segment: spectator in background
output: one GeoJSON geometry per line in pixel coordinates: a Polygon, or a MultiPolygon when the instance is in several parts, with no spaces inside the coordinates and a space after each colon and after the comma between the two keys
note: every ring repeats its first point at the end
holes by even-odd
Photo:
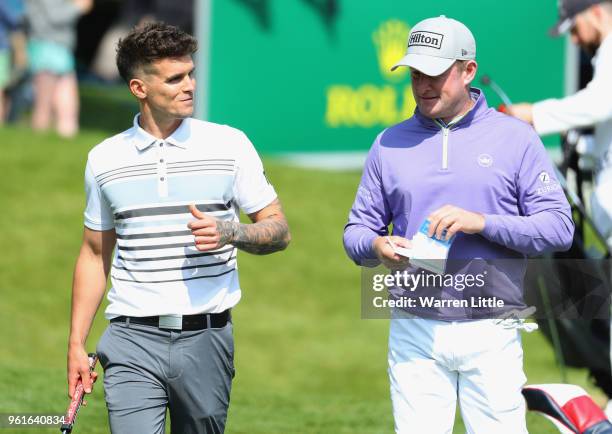
{"type": "Polygon", "coordinates": [[[21,7],[21,0],[2,0],[0,3],[0,124],[4,123],[7,104],[5,97],[5,91],[10,82],[12,69],[11,54],[11,34],[19,25],[22,20],[21,7]]]}
{"type": "Polygon", "coordinates": [[[48,130],[55,119],[55,128],[58,134],[65,137],[73,137],[78,131],[79,100],[73,52],[76,40],[76,24],[80,15],[88,13],[93,5],[93,0],[26,0],[27,13],[30,30],[30,38],[28,49],[31,71],[33,75],[35,96],[32,118],[32,127],[36,130],[48,130]]]}
{"type": "Polygon", "coordinates": [[[5,97],[6,101],[5,108],[5,119],[6,123],[14,123],[18,121],[23,113],[32,106],[33,94],[31,80],[31,76],[28,69],[27,44],[25,5],[24,0],[6,0],[12,13],[19,18],[17,26],[12,32],[10,36],[12,68],[11,78],[9,86],[5,91],[5,97]]]}

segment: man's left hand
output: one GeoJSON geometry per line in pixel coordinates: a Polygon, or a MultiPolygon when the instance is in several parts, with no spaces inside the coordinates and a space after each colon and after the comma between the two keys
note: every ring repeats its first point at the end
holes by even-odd
{"type": "Polygon", "coordinates": [[[191,213],[196,219],[188,223],[188,226],[195,238],[195,242],[196,248],[200,251],[208,251],[218,249],[232,242],[234,231],[233,222],[221,221],[200,211],[193,205],[189,205],[189,209],[191,213]]]}
{"type": "Polygon", "coordinates": [[[518,104],[514,104],[506,107],[504,113],[509,114],[507,115],[513,116],[526,122],[533,125],[533,105],[529,103],[520,103],[518,104]]]}
{"type": "Polygon", "coordinates": [[[446,205],[431,213],[427,218],[430,222],[428,234],[431,238],[434,234],[437,239],[442,239],[448,240],[458,232],[463,232],[469,234],[481,233],[485,226],[485,217],[481,214],[468,211],[453,205],[446,205]],[[443,233],[446,229],[446,237],[443,238],[443,233]]]}

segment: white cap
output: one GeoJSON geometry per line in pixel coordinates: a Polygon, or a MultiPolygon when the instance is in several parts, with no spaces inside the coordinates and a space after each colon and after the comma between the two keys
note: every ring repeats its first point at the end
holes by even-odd
{"type": "Polygon", "coordinates": [[[457,60],[474,60],[476,56],[476,45],[475,40],[471,32],[465,25],[458,21],[441,15],[440,17],[426,19],[418,23],[412,28],[408,40],[407,54],[390,70],[394,70],[399,66],[408,66],[430,76],[437,76],[443,73],[457,60]]]}

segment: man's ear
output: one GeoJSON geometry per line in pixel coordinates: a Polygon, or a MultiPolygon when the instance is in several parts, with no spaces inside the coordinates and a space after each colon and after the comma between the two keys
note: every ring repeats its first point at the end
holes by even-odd
{"type": "Polygon", "coordinates": [[[128,86],[131,92],[136,98],[141,99],[145,99],[147,96],[147,87],[144,81],[138,78],[132,78],[129,82],[128,86]]]}
{"type": "Polygon", "coordinates": [[[467,85],[468,85],[474,80],[478,66],[476,61],[474,60],[470,60],[466,62],[465,67],[465,80],[467,85]]]}

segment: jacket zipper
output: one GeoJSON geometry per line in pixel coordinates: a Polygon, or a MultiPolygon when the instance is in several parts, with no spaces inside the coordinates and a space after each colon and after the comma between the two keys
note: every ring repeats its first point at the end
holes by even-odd
{"type": "Polygon", "coordinates": [[[448,140],[450,128],[444,127],[442,127],[443,140],[442,157],[442,170],[448,170],[448,140]]]}
{"type": "Polygon", "coordinates": [[[463,119],[472,109],[474,107],[470,107],[468,111],[459,116],[457,116],[452,120],[448,123],[435,119],[434,122],[441,128],[443,136],[442,163],[442,170],[448,170],[448,165],[449,153],[448,144],[450,129],[463,119]]]}

